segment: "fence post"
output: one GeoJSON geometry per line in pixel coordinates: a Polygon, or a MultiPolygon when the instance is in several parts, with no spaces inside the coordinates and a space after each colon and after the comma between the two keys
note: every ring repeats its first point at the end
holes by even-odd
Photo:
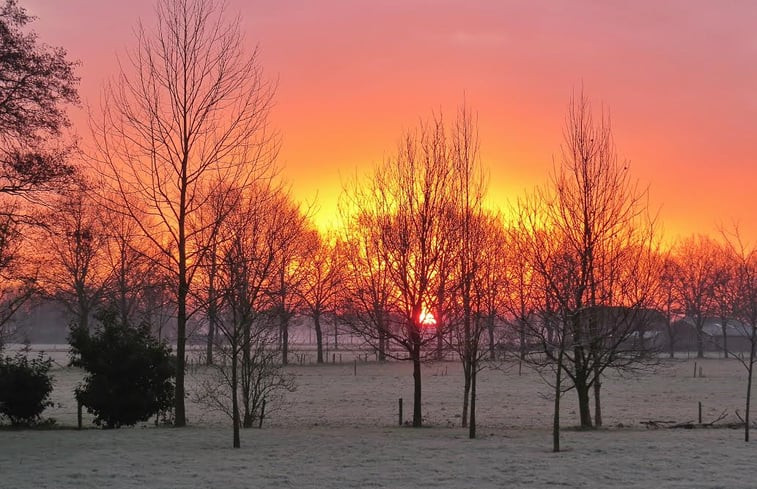
{"type": "Polygon", "coordinates": [[[398,401],[399,407],[399,426],[402,426],[403,424],[403,399],[401,398],[399,398],[399,403],[398,401]]]}
{"type": "Polygon", "coordinates": [[[701,401],[699,402],[698,403],[698,419],[700,426],[702,423],[702,405],[701,401]]]}
{"type": "Polygon", "coordinates": [[[83,423],[82,414],[82,404],[81,400],[77,399],[77,426],[80,431],[82,428],[83,423]]]}

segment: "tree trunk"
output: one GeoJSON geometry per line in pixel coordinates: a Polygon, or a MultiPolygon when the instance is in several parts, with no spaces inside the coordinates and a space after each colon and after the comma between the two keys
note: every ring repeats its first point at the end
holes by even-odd
{"type": "Polygon", "coordinates": [[[728,358],[727,337],[727,318],[722,318],[721,323],[722,321],[721,329],[722,327],[723,347],[723,355],[726,360],[728,358]]]}
{"type": "Polygon", "coordinates": [[[476,390],[477,370],[478,366],[476,361],[474,359],[471,363],[470,400],[470,409],[469,432],[469,439],[476,439],[476,390]]]}
{"type": "Polygon", "coordinates": [[[470,395],[471,383],[471,374],[470,365],[467,359],[465,357],[462,361],[464,373],[464,393],[461,422],[461,427],[468,427],[468,412],[470,395]]]}
{"type": "Polygon", "coordinates": [[[520,349],[518,359],[518,376],[522,376],[522,367],[524,362],[526,358],[526,348],[525,344],[526,340],[525,331],[525,320],[519,318],[519,327],[520,345],[520,349]]]}
{"type": "Polygon", "coordinates": [[[594,424],[597,428],[602,426],[602,421],[601,398],[600,396],[601,392],[601,386],[600,375],[598,372],[596,375],[595,381],[593,385],[595,406],[594,420],[594,424]]]}
{"type": "Polygon", "coordinates": [[[581,428],[592,428],[593,426],[590,408],[590,403],[589,388],[587,385],[586,380],[580,377],[576,377],[575,388],[577,393],[579,406],[580,424],[581,428]]]}
{"type": "Polygon", "coordinates": [[[562,392],[561,391],[562,367],[563,355],[564,353],[562,347],[558,354],[558,358],[556,370],[554,407],[553,424],[553,452],[560,452],[560,401],[562,392]]]}
{"type": "Polygon", "coordinates": [[[185,261],[180,260],[179,265],[179,279],[177,313],[177,362],[174,405],[175,427],[182,427],[186,426],[185,402],[185,390],[184,386],[185,372],[185,359],[186,329],[187,316],[186,305],[188,288],[186,280],[186,265],[185,261]]]}
{"type": "Polygon", "coordinates": [[[217,306],[215,284],[215,280],[217,268],[217,251],[214,240],[211,252],[211,264],[208,276],[209,283],[208,288],[208,330],[206,350],[206,365],[209,366],[213,365],[213,349],[215,337],[216,321],[217,306]]]}
{"type": "Polygon", "coordinates": [[[492,361],[496,360],[495,338],[494,333],[494,318],[491,314],[487,321],[487,325],[489,341],[489,356],[492,361]]]}
{"type": "Polygon", "coordinates": [[[749,442],[750,428],[750,416],[751,394],[752,381],[754,361],[755,360],[751,359],[748,368],[748,381],[746,398],[745,415],[745,442],[749,442]]]}
{"type": "Polygon", "coordinates": [[[387,342],[385,333],[381,330],[379,331],[378,356],[378,361],[382,362],[386,361],[386,346],[387,342]]]}
{"type": "Polygon", "coordinates": [[[421,370],[420,345],[416,343],[413,346],[411,354],[413,363],[414,395],[413,420],[412,427],[422,427],[422,416],[421,403],[422,391],[421,370]]]}
{"type": "Polygon", "coordinates": [[[280,335],[281,341],[282,363],[284,365],[288,365],[288,319],[286,311],[282,308],[280,320],[280,335]]]}
{"type": "Polygon", "coordinates": [[[187,300],[189,293],[189,287],[187,267],[187,243],[185,226],[187,203],[187,178],[188,156],[185,152],[181,163],[180,194],[178,225],[178,276],[177,305],[177,364],[174,405],[175,427],[186,427],[185,398],[185,356],[187,309],[187,300]]]}
{"type": "Polygon", "coordinates": [[[324,363],[323,354],[323,337],[321,325],[320,320],[320,313],[316,312],[313,316],[315,330],[316,334],[317,350],[317,363],[320,364],[324,363]]]}
{"type": "Polygon", "coordinates": [[[755,361],[755,350],[757,339],[757,327],[752,326],[750,352],[748,368],[748,374],[747,387],[745,411],[745,442],[749,442],[750,430],[750,417],[751,397],[751,393],[753,373],[753,369],[755,361]]]}
{"type": "Polygon", "coordinates": [[[232,344],[231,372],[232,396],[232,411],[233,433],[233,448],[240,448],[240,419],[238,397],[238,349],[236,348],[236,344],[232,344]]]}
{"type": "Polygon", "coordinates": [[[209,315],[208,327],[208,331],[206,351],[206,366],[212,366],[214,361],[213,356],[213,344],[215,340],[215,320],[212,315],[209,315]]]}
{"type": "Polygon", "coordinates": [[[704,347],[703,320],[699,319],[696,326],[697,336],[697,358],[704,358],[704,347]]]}

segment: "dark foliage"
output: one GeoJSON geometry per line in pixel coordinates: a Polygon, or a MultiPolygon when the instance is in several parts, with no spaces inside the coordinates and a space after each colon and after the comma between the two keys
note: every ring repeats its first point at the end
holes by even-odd
{"type": "Polygon", "coordinates": [[[168,346],[152,337],[150,325],[146,324],[134,327],[120,323],[114,313],[108,312],[101,315],[101,325],[93,334],[83,328],[73,327],[69,337],[71,348],[71,365],[83,368],[87,373],[83,384],[76,389],[76,397],[89,412],[95,415],[95,423],[106,428],[118,428],[122,426],[132,426],[155,415],[164,415],[173,403],[174,382],[176,363],[168,346]]]}
{"type": "Polygon", "coordinates": [[[37,358],[29,360],[26,352],[20,352],[14,357],[0,358],[0,415],[7,417],[13,426],[28,426],[38,421],[44,409],[53,404],[48,400],[52,389],[52,378],[49,373],[52,361],[48,358],[44,360],[41,353],[37,358]]]}
{"type": "Polygon", "coordinates": [[[36,33],[24,31],[27,24],[33,20],[15,0],[6,0],[0,7],[0,192],[14,194],[27,193],[58,181],[72,174],[72,169],[65,161],[66,149],[55,143],[64,128],[70,125],[65,109],[66,105],[79,103],[77,91],[79,80],[74,71],[76,64],[66,59],[66,51],[61,48],[53,48],[39,42],[36,33]]]}

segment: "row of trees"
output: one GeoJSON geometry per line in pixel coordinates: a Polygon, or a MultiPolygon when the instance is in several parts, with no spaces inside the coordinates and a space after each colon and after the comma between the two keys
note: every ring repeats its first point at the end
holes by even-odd
{"type": "MultiPolygon", "coordinates": [[[[476,373],[506,345],[516,344],[518,358],[542,370],[555,392],[555,450],[559,449],[560,400],[565,390],[576,390],[582,427],[602,425],[601,386],[607,369],[637,370],[656,360],[643,335],[654,311],[664,311],[669,321],[686,314],[694,317],[701,334],[701,319],[712,314],[736,319],[751,329],[750,384],[755,342],[755,252],[734,235],[717,247],[703,237],[687,241],[664,253],[647,206],[647,191],[632,178],[628,163],[617,158],[608,114],[595,112],[582,92],[573,97],[567,110],[562,150],[548,182],[518,201],[506,218],[485,209],[486,179],[480,158],[476,116],[464,105],[450,122],[438,114],[402,136],[396,150],[371,172],[346,185],[341,210],[344,226],[332,235],[320,235],[280,182],[276,161],[280,138],[267,122],[276,87],[264,77],[255,52],[246,51],[238,21],[229,21],[222,8],[207,0],[159,0],[154,27],[138,25],[136,46],[103,93],[101,106],[91,116],[92,144],[83,149],[78,173],[67,162],[65,145],[51,143],[66,125],[63,104],[76,101],[74,69],[63,52],[35,45],[35,36],[21,32],[29,17],[11,0],[5,2],[2,34],[49,65],[37,84],[43,95],[12,103],[28,76],[0,87],[3,154],[3,220],[0,252],[5,294],[2,324],[34,290],[64,303],[83,331],[96,309],[114,310],[121,324],[148,323],[159,337],[169,318],[175,329],[177,362],[174,413],[176,426],[186,425],[184,363],[192,318],[207,336],[206,362],[218,365],[219,385],[209,391],[209,401],[225,406],[232,420],[235,446],[239,446],[239,429],[261,418],[265,397],[292,384],[280,367],[288,362],[289,324],[295,313],[311,317],[316,333],[318,362],[323,362],[324,323],[337,321],[374,347],[379,357],[411,360],[414,380],[413,426],[422,426],[422,363],[452,349],[464,365],[462,421],[476,437],[476,373]]],[[[0,53],[0,61],[12,65],[19,56],[0,53]]]]}

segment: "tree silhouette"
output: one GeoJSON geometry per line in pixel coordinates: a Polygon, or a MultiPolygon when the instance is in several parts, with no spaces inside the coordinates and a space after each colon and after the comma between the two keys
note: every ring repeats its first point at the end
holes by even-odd
{"type": "MultiPolygon", "coordinates": [[[[223,219],[202,220],[202,211],[220,186],[229,189],[246,187],[269,173],[278,149],[276,135],[269,130],[267,118],[275,88],[264,79],[255,51],[246,53],[238,19],[227,21],[223,7],[209,0],[159,0],[156,9],[156,26],[153,30],[141,24],[136,29],[137,45],[113,82],[104,91],[101,115],[92,123],[96,145],[93,162],[103,181],[102,203],[131,217],[166,259],[159,261],[171,278],[177,309],[177,364],[175,420],[177,426],[185,426],[184,368],[188,318],[198,309],[189,303],[196,271],[210,248],[211,239],[223,219]]],[[[235,199],[239,192],[226,192],[225,198],[235,199]]]]}
{"type": "Polygon", "coordinates": [[[7,0],[0,8],[0,193],[36,200],[39,191],[54,190],[59,183],[72,175],[73,169],[66,161],[68,149],[61,141],[62,131],[70,125],[66,112],[67,105],[79,103],[77,89],[79,80],[73,71],[76,64],[66,59],[66,51],[62,48],[52,48],[40,43],[35,32],[25,32],[26,26],[33,20],[15,0],[7,0]]]}

